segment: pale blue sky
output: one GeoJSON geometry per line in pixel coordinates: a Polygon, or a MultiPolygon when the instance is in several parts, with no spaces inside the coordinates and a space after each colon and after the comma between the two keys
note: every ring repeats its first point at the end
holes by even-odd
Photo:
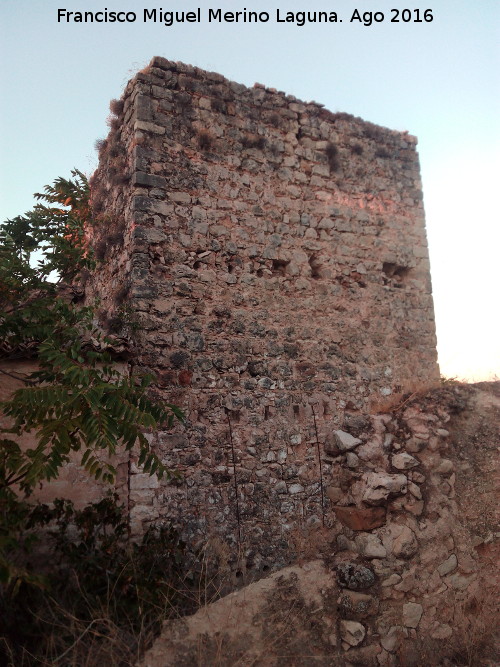
{"type": "Polygon", "coordinates": [[[394,129],[418,135],[430,247],[441,365],[446,375],[477,377],[500,372],[498,293],[499,216],[496,198],[499,177],[500,59],[500,3],[496,0],[428,0],[423,2],[348,0],[310,4],[310,11],[336,11],[342,23],[299,26],[274,22],[276,10],[298,12],[308,7],[298,0],[239,2],[197,0],[154,4],[144,1],[1,0],[1,183],[0,218],[11,217],[32,207],[33,193],[58,176],[67,176],[74,166],[90,174],[96,165],[94,141],[105,135],[109,99],[120,96],[126,81],[155,54],[213,70],[248,86],[257,81],[307,100],[317,100],[333,111],[345,111],[394,129]],[[73,11],[98,11],[106,8],[110,11],[136,11],[137,22],[129,24],[71,24],[57,22],[57,8],[73,11]],[[203,23],[171,26],[142,22],[143,8],[171,10],[202,10],[203,23]],[[208,9],[268,11],[272,19],[266,24],[209,24],[206,19],[208,9]],[[433,9],[433,23],[391,23],[391,8],[433,9]],[[368,27],[348,21],[356,7],[361,13],[375,9],[385,13],[385,21],[368,27]]]}

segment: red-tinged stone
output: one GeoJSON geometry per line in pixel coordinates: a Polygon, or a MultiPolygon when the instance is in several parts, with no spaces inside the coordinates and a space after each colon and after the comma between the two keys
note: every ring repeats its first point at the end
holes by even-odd
{"type": "Polygon", "coordinates": [[[183,386],[187,386],[191,384],[191,382],[193,374],[191,371],[186,370],[182,370],[179,374],[178,379],[179,385],[183,386]]]}
{"type": "Polygon", "coordinates": [[[382,507],[366,508],[349,507],[335,506],[334,508],[337,518],[342,524],[355,531],[368,531],[383,526],[386,521],[386,509],[382,507]]]}

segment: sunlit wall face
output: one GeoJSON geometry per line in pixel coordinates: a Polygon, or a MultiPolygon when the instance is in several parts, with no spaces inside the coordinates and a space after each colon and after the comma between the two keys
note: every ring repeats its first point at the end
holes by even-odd
{"type": "MultiPolygon", "coordinates": [[[[194,23],[167,27],[161,23],[101,24],[57,23],[57,1],[5,0],[0,4],[2,105],[0,123],[1,155],[0,220],[28,210],[34,203],[32,194],[59,176],[68,176],[74,166],[91,173],[97,164],[93,143],[108,132],[105,123],[109,100],[120,95],[126,81],[155,55],[194,64],[250,86],[257,80],[306,100],[317,100],[333,111],[345,111],[396,130],[407,130],[419,139],[441,366],[444,375],[474,378],[500,374],[500,355],[498,339],[498,221],[497,186],[500,103],[498,31],[500,16],[499,0],[440,0],[433,5],[433,22],[392,24],[389,19],[368,27],[350,22],[354,4],[347,0],[339,0],[334,7],[343,23],[310,25],[278,24],[274,19],[265,24],[194,23]]],[[[276,6],[257,0],[248,9],[268,12],[274,17],[276,6]]],[[[140,12],[136,0],[122,0],[119,10],[140,12]]],[[[282,11],[305,10],[301,0],[288,0],[282,11]]],[[[98,0],[87,1],[84,10],[101,12],[105,6],[98,0]]],[[[183,0],[171,0],[168,10],[190,10],[183,0]]],[[[393,3],[383,0],[376,7],[390,18],[393,3]]],[[[235,12],[235,0],[221,0],[216,7],[235,12]]],[[[322,1],[314,10],[333,10],[322,1]]],[[[67,5],[67,11],[83,8],[67,5]]]]}

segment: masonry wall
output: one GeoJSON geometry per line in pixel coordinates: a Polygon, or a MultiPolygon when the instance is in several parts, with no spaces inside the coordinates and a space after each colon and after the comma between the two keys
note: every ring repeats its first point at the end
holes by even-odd
{"type": "Polygon", "coordinates": [[[93,204],[100,221],[88,234],[102,265],[87,283],[88,300],[99,297],[101,322],[112,331],[130,335],[135,342],[135,369],[156,373],[158,397],[185,409],[187,426],[150,436],[165,461],[183,473],[182,483],[164,483],[141,474],[133,465],[128,493],[135,530],[160,517],[175,519],[191,539],[217,534],[246,556],[248,566],[266,567],[285,562],[290,552],[289,533],[302,525],[331,525],[334,519],[325,490],[344,463],[331,435],[379,399],[438,379],[431,287],[416,139],[294,98],[257,84],[251,89],[196,68],[156,58],[127,85],[122,101],[114,103],[110,134],[100,149],[100,165],[92,181],[93,204]]]}

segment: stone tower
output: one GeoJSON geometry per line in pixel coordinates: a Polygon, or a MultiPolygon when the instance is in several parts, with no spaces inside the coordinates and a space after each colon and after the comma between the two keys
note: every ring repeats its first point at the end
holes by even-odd
{"type": "Polygon", "coordinates": [[[115,330],[139,322],[133,365],[156,374],[158,396],[183,408],[188,419],[185,428],[150,435],[164,461],[184,474],[181,484],[163,483],[132,468],[127,490],[135,529],[166,516],[179,523],[189,538],[220,534],[232,545],[242,547],[248,567],[266,567],[287,561],[289,531],[301,525],[328,524],[332,519],[325,489],[344,461],[332,442],[331,432],[357,420],[373,402],[438,379],[432,297],[416,139],[342,113],[332,113],[315,102],[307,103],[257,84],[251,90],[216,74],[156,57],[127,86],[121,101],[114,104],[110,135],[101,145],[99,167],[92,180],[93,205],[101,223],[89,232],[101,267],[88,281],[87,294],[99,297],[102,320],[115,330]]]}

